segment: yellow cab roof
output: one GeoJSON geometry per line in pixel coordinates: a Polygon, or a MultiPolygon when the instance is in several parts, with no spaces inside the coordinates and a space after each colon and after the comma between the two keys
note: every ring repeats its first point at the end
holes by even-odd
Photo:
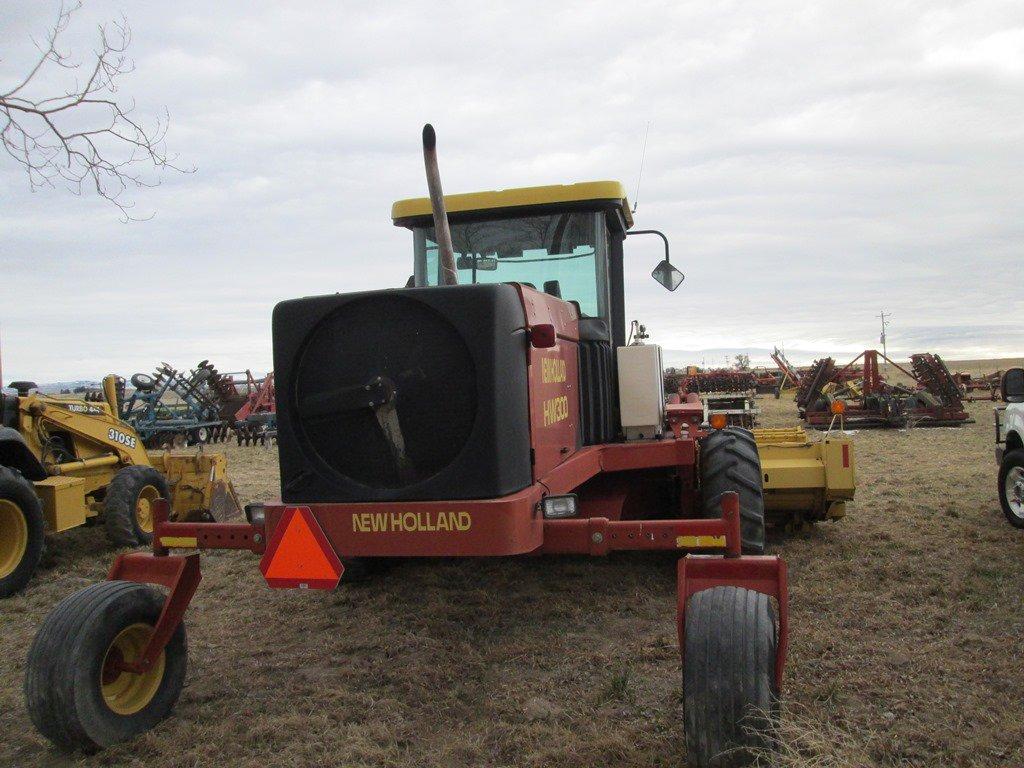
{"type": "MultiPolygon", "coordinates": [[[[614,201],[621,210],[628,229],[633,223],[624,185],[617,181],[591,181],[571,184],[530,187],[449,195],[445,195],[445,206],[449,214],[477,212],[499,209],[542,207],[593,201],[614,201]]],[[[396,201],[392,207],[392,218],[396,225],[410,220],[433,215],[429,198],[423,197],[396,201]]]]}

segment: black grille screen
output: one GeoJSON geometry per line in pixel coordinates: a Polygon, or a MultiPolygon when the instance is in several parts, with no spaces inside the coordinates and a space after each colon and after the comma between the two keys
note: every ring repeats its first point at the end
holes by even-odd
{"type": "Polygon", "coordinates": [[[606,341],[581,341],[579,345],[579,356],[581,431],[582,445],[602,444],[612,441],[614,434],[612,405],[614,396],[612,389],[612,356],[610,344],[606,341]]]}
{"type": "Polygon", "coordinates": [[[470,352],[454,327],[432,307],[396,294],[351,301],[328,314],[309,335],[296,367],[293,405],[299,416],[299,429],[312,452],[335,472],[371,488],[383,489],[405,487],[430,477],[453,462],[470,437],[477,409],[477,378],[470,352]],[[366,407],[366,398],[392,398],[393,407],[366,407]]]}

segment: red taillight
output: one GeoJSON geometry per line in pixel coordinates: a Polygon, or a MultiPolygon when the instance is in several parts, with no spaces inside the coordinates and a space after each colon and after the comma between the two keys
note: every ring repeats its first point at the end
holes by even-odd
{"type": "Polygon", "coordinates": [[[557,338],[555,328],[552,324],[539,324],[530,327],[530,341],[532,346],[536,348],[550,348],[555,346],[557,338]]]}
{"type": "Polygon", "coordinates": [[[842,462],[843,468],[849,468],[850,464],[849,445],[845,443],[842,447],[842,462]]]}

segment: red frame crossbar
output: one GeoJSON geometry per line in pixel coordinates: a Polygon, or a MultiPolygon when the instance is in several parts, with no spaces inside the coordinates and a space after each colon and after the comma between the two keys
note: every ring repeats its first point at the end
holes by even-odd
{"type": "MultiPolygon", "coordinates": [[[[776,660],[776,686],[780,690],[788,643],[788,589],[785,563],[779,557],[741,556],[740,504],[737,493],[726,493],[721,496],[721,518],[619,521],[601,517],[542,521],[543,539],[535,554],[568,553],[602,555],[621,550],[710,550],[720,552],[720,556],[686,556],[678,562],[678,626],[681,655],[684,650],[686,601],[698,591],[721,585],[744,587],[767,595],[778,602],[779,629],[776,660]]],[[[152,553],[131,553],[118,556],[109,572],[108,579],[158,584],[170,591],[145,651],[137,662],[122,667],[130,672],[143,672],[153,664],[177,628],[201,578],[198,554],[170,555],[166,539],[181,547],[181,542],[194,540],[196,549],[239,549],[261,554],[267,550],[265,529],[260,525],[233,523],[168,523],[169,505],[162,499],[154,504],[155,533],[152,553]]],[[[327,536],[322,541],[337,555],[327,536]]]]}

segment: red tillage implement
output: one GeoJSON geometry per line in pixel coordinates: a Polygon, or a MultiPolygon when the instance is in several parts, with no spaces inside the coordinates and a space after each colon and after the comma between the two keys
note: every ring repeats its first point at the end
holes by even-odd
{"type": "Polygon", "coordinates": [[[803,377],[796,397],[799,410],[807,423],[818,428],[828,428],[838,411],[842,425],[855,428],[926,426],[959,426],[971,421],[969,413],[964,409],[962,391],[943,361],[938,355],[929,352],[911,355],[911,370],[906,369],[876,350],[867,350],[841,369],[837,369],[832,358],[819,359],[803,377]],[[909,384],[889,384],[880,371],[880,359],[891,365],[909,380],[909,384]],[[849,378],[849,372],[863,358],[862,378],[859,382],[849,378]]]}

